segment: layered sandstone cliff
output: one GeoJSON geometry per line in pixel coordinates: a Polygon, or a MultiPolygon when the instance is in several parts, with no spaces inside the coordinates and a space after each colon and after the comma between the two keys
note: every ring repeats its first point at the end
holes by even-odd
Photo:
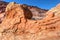
{"type": "Polygon", "coordinates": [[[7,7],[8,2],[0,1],[0,23],[1,23],[5,15],[4,11],[5,12],[6,5],[7,7]]]}
{"type": "Polygon", "coordinates": [[[14,3],[15,2],[10,3],[8,4],[4,13],[6,14],[1,24],[0,25],[0,40],[60,40],[60,14],[59,16],[60,12],[59,9],[60,11],[60,6],[59,8],[60,5],[57,6],[47,12],[45,17],[43,19],[39,20],[33,20],[31,19],[33,16],[32,12],[26,7],[23,7],[22,5],[14,3]],[[56,11],[55,12],[55,10],[56,10],[56,11]]]}
{"type": "Polygon", "coordinates": [[[31,6],[24,4],[21,6],[26,7],[31,11],[33,15],[32,19],[36,19],[34,20],[40,19],[44,19],[42,18],[46,16],[46,14],[45,13],[49,10],[39,8],[35,6],[31,6]]]}
{"type": "MultiPolygon", "coordinates": [[[[38,19],[42,19],[45,15],[45,13],[49,10],[39,8],[37,7],[24,4],[21,4],[25,9],[26,7],[32,12],[33,16],[31,19],[37,20],[38,19]]],[[[5,13],[4,13],[7,5],[10,4],[8,2],[0,1],[0,23],[1,23],[5,16],[5,13]]]]}

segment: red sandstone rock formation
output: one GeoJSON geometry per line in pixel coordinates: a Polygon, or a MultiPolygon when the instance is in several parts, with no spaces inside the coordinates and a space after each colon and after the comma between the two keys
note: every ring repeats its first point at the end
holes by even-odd
{"type": "Polygon", "coordinates": [[[4,11],[5,13],[5,9],[8,3],[6,2],[0,1],[0,24],[4,18],[5,14],[4,11]]]}
{"type": "MultiPolygon", "coordinates": [[[[21,5],[25,8],[24,9],[28,8],[28,10],[30,10],[32,12],[33,16],[34,17],[30,18],[35,20],[36,18],[36,20],[39,19],[43,19],[41,18],[45,17],[45,13],[49,10],[42,9],[34,6],[31,6],[23,4],[21,5]]],[[[5,16],[5,12],[4,14],[7,4],[8,6],[8,2],[0,1],[0,23],[1,23],[5,16]]]]}
{"type": "Polygon", "coordinates": [[[39,8],[35,6],[30,6],[25,4],[21,5],[24,7],[28,7],[28,9],[32,12],[33,16],[32,19],[36,19],[34,20],[40,19],[44,19],[42,18],[46,16],[46,14],[45,13],[49,10],[39,8]]]}
{"type": "Polygon", "coordinates": [[[2,23],[0,24],[0,40],[60,40],[60,16],[58,16],[60,14],[58,13],[59,12],[59,7],[58,6],[52,9],[46,13],[46,17],[43,18],[43,19],[40,20],[31,20],[32,16],[33,16],[30,10],[28,10],[28,8],[25,9],[22,5],[19,4],[11,3],[7,5],[5,13],[6,13],[6,15],[3,21],[2,21],[2,23]],[[57,10],[57,11],[54,11],[54,10],[57,10]],[[58,9],[57,8],[58,7],[58,9]],[[53,11],[52,11],[53,10],[53,11]],[[56,12],[56,13],[55,13],[56,12]],[[29,15],[29,16],[28,16],[29,15]]]}

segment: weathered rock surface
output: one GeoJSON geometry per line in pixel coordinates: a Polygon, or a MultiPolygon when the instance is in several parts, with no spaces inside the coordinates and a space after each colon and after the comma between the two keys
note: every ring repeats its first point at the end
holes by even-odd
{"type": "Polygon", "coordinates": [[[2,23],[0,24],[0,40],[60,40],[60,16],[58,16],[60,14],[58,13],[60,9],[59,8],[58,6],[52,9],[51,9],[51,11],[49,11],[46,13],[46,17],[44,17],[43,19],[40,20],[31,20],[32,17],[33,16],[32,12],[28,8],[24,8],[22,5],[19,4],[16,4],[12,2],[12,3],[8,4],[6,8],[6,11],[4,12],[6,15],[3,21],[2,21],[2,23]],[[54,11],[54,9],[58,11],[54,11]],[[9,7],[9,6],[11,6],[9,7]],[[56,9],[55,8],[56,8],[56,9]],[[58,9],[57,8],[58,8],[58,9]],[[52,11],[53,10],[53,11],[52,11]],[[56,13],[55,13],[56,12],[56,13]],[[28,16],[29,15],[29,16],[28,16]]]}
{"type": "MultiPolygon", "coordinates": [[[[45,13],[49,10],[42,9],[34,6],[24,5],[26,4],[21,4],[24,8],[25,10],[26,7],[32,12],[33,16],[31,19],[37,20],[38,19],[43,19],[41,18],[45,17],[45,13]]],[[[5,13],[3,13],[7,10],[5,10],[7,5],[10,4],[8,2],[0,1],[0,23],[1,23],[5,16],[5,13]]],[[[11,5],[12,5],[12,4],[11,3],[11,5]]],[[[10,6],[9,5],[9,7],[10,7],[10,6]]]]}
{"type": "Polygon", "coordinates": [[[0,1],[0,24],[4,18],[5,14],[4,11],[5,13],[5,9],[8,3],[9,2],[0,1]]]}
{"type": "Polygon", "coordinates": [[[40,19],[44,19],[42,18],[46,16],[46,14],[45,13],[49,10],[39,8],[35,6],[30,6],[25,4],[21,5],[24,7],[28,7],[28,9],[32,12],[33,16],[32,19],[36,19],[34,20],[40,19]]]}

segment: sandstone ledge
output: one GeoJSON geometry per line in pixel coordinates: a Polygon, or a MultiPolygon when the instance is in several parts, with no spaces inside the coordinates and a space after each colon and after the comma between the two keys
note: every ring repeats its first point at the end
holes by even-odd
{"type": "MultiPolygon", "coordinates": [[[[53,11],[49,11],[46,13],[46,17],[43,18],[42,20],[31,20],[31,19],[33,15],[32,14],[30,10],[29,11],[27,7],[25,8],[22,5],[19,4],[13,3],[14,2],[10,3],[7,5],[5,13],[6,13],[6,15],[3,21],[2,21],[2,23],[0,24],[0,40],[60,40],[60,16],[57,16],[58,14],[57,12],[59,12],[59,10],[56,11],[56,13],[54,14],[55,11],[53,10],[53,11]],[[56,16],[55,14],[57,14],[56,16]],[[53,11],[54,11],[54,12],[53,11]]],[[[54,9],[54,8],[53,8],[54,9]]]]}

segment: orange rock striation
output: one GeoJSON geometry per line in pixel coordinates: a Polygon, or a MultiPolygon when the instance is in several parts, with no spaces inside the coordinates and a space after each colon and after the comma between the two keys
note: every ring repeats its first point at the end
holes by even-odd
{"type": "Polygon", "coordinates": [[[6,8],[6,12],[5,10],[6,15],[4,19],[0,25],[0,40],[60,40],[60,14],[59,16],[60,12],[59,9],[60,11],[60,6],[59,8],[60,5],[59,5],[54,8],[50,10],[46,13],[46,17],[42,18],[44,19],[38,20],[31,20],[32,16],[33,16],[30,10],[28,10],[27,6],[25,9],[22,5],[18,4],[17,4],[13,2],[11,3],[9,3],[6,8]],[[3,37],[3,38],[2,39],[2,37],[3,37]]]}

